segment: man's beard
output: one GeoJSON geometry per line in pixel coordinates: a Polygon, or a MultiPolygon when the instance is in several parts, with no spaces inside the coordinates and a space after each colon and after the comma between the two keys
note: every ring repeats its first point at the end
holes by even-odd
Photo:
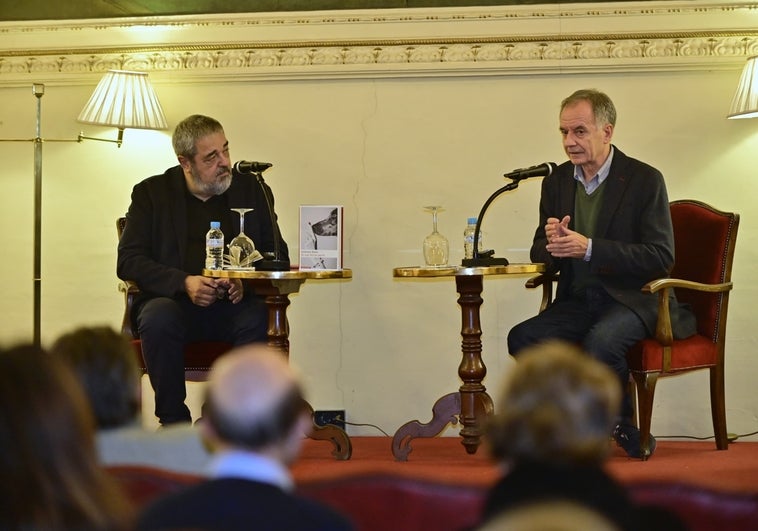
{"type": "Polygon", "coordinates": [[[216,177],[218,179],[211,182],[205,182],[197,175],[195,166],[191,165],[190,171],[194,185],[201,194],[210,196],[223,194],[229,187],[232,179],[232,175],[230,170],[226,170],[226,176],[220,179],[220,175],[225,172],[221,169],[216,177]]]}

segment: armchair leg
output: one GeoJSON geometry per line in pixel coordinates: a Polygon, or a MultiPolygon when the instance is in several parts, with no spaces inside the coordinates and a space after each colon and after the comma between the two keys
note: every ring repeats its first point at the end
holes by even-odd
{"type": "Polygon", "coordinates": [[[711,409],[713,426],[716,444],[718,450],[724,450],[728,449],[728,440],[725,409],[725,390],[723,366],[718,365],[710,368],[710,379],[711,409]]]}
{"type": "Polygon", "coordinates": [[[638,403],[636,386],[635,381],[632,375],[630,373],[629,379],[627,383],[627,392],[632,401],[632,423],[639,428],[639,422],[638,403]]]}
{"type": "Polygon", "coordinates": [[[634,372],[633,375],[637,391],[638,413],[638,420],[640,433],[641,455],[643,461],[647,460],[651,454],[650,447],[650,430],[653,404],[655,389],[658,377],[658,373],[650,373],[634,372]]]}

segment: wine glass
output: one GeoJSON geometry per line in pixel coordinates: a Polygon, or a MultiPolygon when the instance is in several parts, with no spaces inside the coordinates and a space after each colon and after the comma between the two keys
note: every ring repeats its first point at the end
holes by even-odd
{"type": "Polygon", "coordinates": [[[255,261],[262,259],[262,255],[255,249],[253,241],[244,233],[244,223],[245,213],[254,210],[249,208],[232,208],[231,210],[237,212],[240,217],[240,233],[230,241],[228,245],[229,253],[226,257],[229,266],[236,268],[252,268],[255,261]]]}
{"type": "Polygon", "coordinates": [[[425,263],[427,267],[443,267],[447,265],[449,253],[449,244],[447,238],[440,234],[437,229],[437,213],[443,210],[441,206],[427,206],[423,209],[432,213],[433,219],[433,231],[423,240],[423,251],[425,263]]]}

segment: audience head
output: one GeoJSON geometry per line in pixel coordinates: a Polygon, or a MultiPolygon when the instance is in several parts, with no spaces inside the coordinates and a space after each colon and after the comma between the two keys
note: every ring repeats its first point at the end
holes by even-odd
{"type": "Polygon", "coordinates": [[[0,529],[113,530],[125,528],[129,510],[124,497],[97,462],[94,438],[94,420],[86,398],[77,380],[66,364],[36,347],[24,345],[0,351],[0,479],[0,529]]]}
{"type": "Polygon", "coordinates": [[[617,115],[615,106],[610,98],[606,94],[595,89],[581,89],[576,91],[562,101],[560,109],[561,113],[566,108],[580,102],[585,101],[589,103],[595,118],[595,124],[599,129],[606,125],[610,125],[615,127],[617,115]]]}
{"type": "Polygon", "coordinates": [[[74,371],[84,389],[93,410],[98,429],[106,429],[122,426],[132,422],[138,417],[140,408],[140,373],[134,349],[129,340],[108,326],[99,327],[83,327],[61,336],[52,346],[51,354],[64,360],[74,371]]]}
{"type": "Polygon", "coordinates": [[[609,438],[620,406],[621,392],[618,380],[606,365],[594,359],[572,344],[550,340],[524,350],[508,375],[487,434],[494,457],[506,461],[526,461],[562,464],[600,464],[607,456],[609,451],[609,438]]]}
{"type": "Polygon", "coordinates": [[[208,385],[202,425],[211,445],[270,454],[288,464],[296,458],[304,435],[311,421],[298,379],[288,363],[286,356],[280,351],[262,344],[250,344],[233,350],[218,359],[214,364],[208,385]]]}
{"type": "Polygon", "coordinates": [[[568,501],[558,500],[545,500],[524,505],[504,512],[480,527],[478,531],[622,531],[619,527],[599,512],[587,506],[568,501]]]}

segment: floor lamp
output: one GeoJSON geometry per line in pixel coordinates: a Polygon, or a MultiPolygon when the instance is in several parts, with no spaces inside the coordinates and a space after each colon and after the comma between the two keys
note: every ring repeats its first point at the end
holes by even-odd
{"type": "Polygon", "coordinates": [[[80,123],[117,127],[119,132],[116,140],[111,139],[90,137],[80,133],[76,139],[43,139],[41,133],[41,100],[45,90],[44,84],[36,83],[32,84],[32,92],[36,99],[36,137],[29,139],[0,139],[1,141],[34,143],[34,238],[33,293],[33,342],[38,348],[41,344],[41,217],[42,195],[42,143],[47,142],[81,142],[85,140],[96,140],[116,143],[119,148],[123,141],[123,131],[127,128],[160,130],[168,128],[165,117],[157,97],[144,72],[110,70],[103,77],[77,119],[80,123]]]}

